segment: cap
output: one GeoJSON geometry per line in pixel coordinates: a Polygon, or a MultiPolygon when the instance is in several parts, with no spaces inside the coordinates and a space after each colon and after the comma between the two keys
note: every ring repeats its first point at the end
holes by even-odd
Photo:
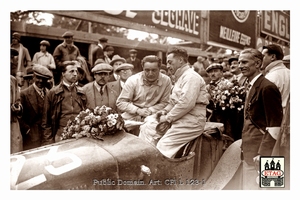
{"type": "Polygon", "coordinates": [[[24,79],[28,78],[32,78],[33,76],[33,71],[32,67],[26,67],[26,75],[23,76],[24,79]]]}
{"type": "Polygon", "coordinates": [[[100,42],[104,42],[104,43],[108,41],[108,39],[104,37],[103,37],[99,39],[100,42]]]}
{"type": "Polygon", "coordinates": [[[112,66],[106,63],[102,63],[95,65],[92,69],[91,71],[95,74],[101,72],[110,72],[108,73],[112,72],[113,68],[112,66]]]}
{"type": "Polygon", "coordinates": [[[231,56],[228,60],[228,64],[231,65],[232,61],[236,60],[237,61],[238,61],[238,57],[236,56],[232,57],[231,56]]]}
{"type": "Polygon", "coordinates": [[[282,60],[284,56],[282,48],[278,45],[274,44],[270,44],[270,45],[263,46],[263,49],[268,49],[268,54],[275,54],[276,56],[277,60],[282,60]]]}
{"type": "Polygon", "coordinates": [[[21,36],[18,32],[14,32],[12,35],[12,39],[18,39],[16,40],[20,41],[21,36]]]}
{"type": "Polygon", "coordinates": [[[122,61],[124,64],[126,61],[126,59],[122,57],[121,57],[118,55],[114,55],[110,63],[111,66],[113,66],[116,61],[122,61]]]}
{"type": "Polygon", "coordinates": [[[132,64],[128,63],[124,63],[120,65],[115,68],[114,70],[117,74],[120,70],[127,69],[133,69],[134,67],[132,64]]]}
{"type": "Polygon", "coordinates": [[[214,64],[210,64],[207,68],[206,71],[208,72],[213,69],[219,69],[223,70],[223,66],[222,65],[217,63],[212,63],[214,64]]]}
{"type": "Polygon", "coordinates": [[[33,73],[37,75],[48,79],[52,78],[52,74],[48,68],[43,66],[39,64],[34,64],[32,68],[33,72],[33,73]]]}
{"type": "Polygon", "coordinates": [[[73,37],[74,36],[73,32],[69,31],[66,31],[62,36],[63,38],[68,37],[73,37]]]}
{"type": "Polygon", "coordinates": [[[50,46],[50,43],[46,40],[42,40],[40,43],[40,45],[50,46]]]}
{"type": "Polygon", "coordinates": [[[11,49],[11,56],[18,56],[19,54],[17,50],[12,48],[11,49]]]}
{"type": "Polygon", "coordinates": [[[129,53],[137,53],[137,50],[133,49],[129,50],[129,53]]]}

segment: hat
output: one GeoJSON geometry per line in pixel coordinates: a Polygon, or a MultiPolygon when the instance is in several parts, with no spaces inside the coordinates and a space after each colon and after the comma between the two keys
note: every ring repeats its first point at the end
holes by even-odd
{"type": "Polygon", "coordinates": [[[100,42],[107,43],[108,39],[104,37],[103,37],[99,39],[100,42]]]}
{"type": "Polygon", "coordinates": [[[238,61],[238,57],[234,56],[235,57],[230,57],[228,60],[228,64],[231,65],[232,61],[236,60],[237,61],[238,61]]]}
{"type": "Polygon", "coordinates": [[[217,63],[212,63],[214,64],[210,64],[206,69],[206,72],[208,72],[213,69],[219,69],[223,70],[223,66],[222,65],[217,63]]]}
{"type": "Polygon", "coordinates": [[[124,64],[126,62],[125,58],[121,57],[118,55],[114,55],[110,63],[111,66],[113,66],[116,61],[122,61],[124,64]]]}
{"type": "Polygon", "coordinates": [[[110,72],[108,73],[112,72],[113,68],[112,66],[106,63],[102,63],[95,65],[92,69],[91,71],[95,74],[101,72],[110,72]]]}
{"type": "Polygon", "coordinates": [[[50,46],[50,43],[46,40],[42,40],[40,43],[40,45],[50,46]]]}
{"type": "Polygon", "coordinates": [[[137,53],[137,50],[133,49],[129,50],[129,53],[137,53]]]}
{"type": "Polygon", "coordinates": [[[19,54],[17,50],[12,48],[11,49],[11,56],[18,56],[19,54]]]}
{"type": "Polygon", "coordinates": [[[33,71],[32,67],[26,67],[26,75],[23,76],[24,79],[31,78],[33,77],[33,71]]]}
{"type": "Polygon", "coordinates": [[[72,37],[75,35],[70,31],[66,31],[62,36],[63,38],[68,37],[72,37]]]}
{"type": "Polygon", "coordinates": [[[15,32],[12,34],[12,39],[18,39],[16,40],[20,41],[21,35],[19,33],[15,32]]]}
{"type": "Polygon", "coordinates": [[[131,64],[129,63],[124,63],[120,65],[115,68],[114,71],[117,72],[124,69],[132,69],[135,67],[131,64]]]}
{"type": "Polygon", "coordinates": [[[100,58],[96,60],[94,64],[94,66],[101,63],[106,63],[104,59],[100,58]]]}
{"type": "Polygon", "coordinates": [[[268,49],[268,54],[275,54],[276,56],[277,60],[282,60],[284,56],[282,48],[278,45],[274,44],[270,44],[270,45],[263,46],[263,49],[268,49]]]}
{"type": "Polygon", "coordinates": [[[52,78],[52,74],[50,70],[46,67],[39,64],[34,64],[32,68],[33,72],[33,73],[37,75],[48,79],[52,78]]]}

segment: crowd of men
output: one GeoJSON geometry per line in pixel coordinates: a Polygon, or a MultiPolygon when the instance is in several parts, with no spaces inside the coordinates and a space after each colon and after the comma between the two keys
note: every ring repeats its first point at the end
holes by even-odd
{"type": "Polygon", "coordinates": [[[280,46],[272,44],[263,47],[262,53],[255,49],[246,49],[226,60],[218,60],[199,56],[194,64],[189,64],[187,51],[183,48],[172,47],[167,53],[166,65],[162,63],[162,59],[155,55],[149,55],[140,60],[135,49],[130,50],[130,57],[126,59],[114,54],[114,47],[110,46],[106,38],[101,38],[96,48],[93,52],[91,65],[80,55],[80,49],[73,44],[73,32],[67,31],[62,36],[64,41],[55,48],[53,55],[46,50],[51,44],[45,40],[40,41],[40,52],[35,53],[32,60],[26,48],[21,43],[21,36],[17,33],[12,34],[11,55],[11,154],[21,151],[60,141],[62,132],[68,121],[73,119],[83,110],[105,105],[117,110],[125,120],[132,120],[146,123],[140,127],[130,130],[130,132],[156,146],[163,155],[170,158],[175,158],[179,149],[202,134],[207,121],[224,123],[224,133],[236,140],[242,139],[241,153],[243,157],[244,189],[258,188],[253,177],[257,178],[257,171],[254,167],[260,156],[271,155],[272,150],[279,135],[281,124],[289,98],[290,88],[290,70],[285,65],[283,61],[284,54],[280,46]],[[225,80],[238,80],[239,85],[248,88],[247,95],[244,100],[244,111],[229,114],[212,104],[207,88],[220,84],[225,80]],[[166,123],[169,127],[164,133],[158,133],[154,126],[146,126],[152,122],[150,118],[156,119],[156,123],[166,123]]]}

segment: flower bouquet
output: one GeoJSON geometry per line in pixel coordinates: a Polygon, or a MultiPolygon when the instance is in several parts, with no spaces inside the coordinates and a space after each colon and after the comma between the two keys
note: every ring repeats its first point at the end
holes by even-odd
{"type": "Polygon", "coordinates": [[[238,79],[233,79],[232,81],[222,78],[218,84],[216,85],[209,85],[207,89],[210,96],[212,102],[213,102],[216,109],[220,109],[224,110],[229,109],[236,109],[240,112],[244,107],[244,102],[246,94],[246,89],[244,86],[240,86],[237,80],[238,79]]]}
{"type": "Polygon", "coordinates": [[[64,129],[61,138],[63,140],[71,138],[75,138],[77,139],[83,137],[91,137],[97,139],[103,140],[102,136],[107,135],[111,135],[115,133],[119,130],[122,130],[124,125],[124,121],[120,114],[119,114],[111,108],[104,105],[101,107],[97,106],[94,110],[86,109],[85,111],[81,111],[74,120],[69,120],[66,127],[64,129]]]}

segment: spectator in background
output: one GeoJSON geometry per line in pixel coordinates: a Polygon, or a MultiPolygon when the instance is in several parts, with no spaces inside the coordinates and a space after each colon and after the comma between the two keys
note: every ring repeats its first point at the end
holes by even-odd
{"type": "Polygon", "coordinates": [[[118,80],[118,81],[120,84],[121,89],[123,88],[126,81],[132,74],[132,69],[135,67],[131,64],[128,63],[124,63],[122,64],[118,66],[116,66],[115,70],[114,68],[114,73],[119,77],[118,80]]]}
{"type": "Polygon", "coordinates": [[[116,101],[120,93],[120,85],[115,82],[108,82],[109,78],[109,76],[112,72],[113,69],[112,66],[106,63],[100,63],[95,66],[92,70],[92,72],[94,76],[95,81],[91,82],[87,84],[83,87],[83,92],[85,93],[87,100],[86,107],[90,109],[94,109],[95,107],[105,105],[112,108],[112,109],[117,110],[116,103],[116,101]]]}
{"type": "Polygon", "coordinates": [[[16,78],[18,86],[19,93],[20,91],[21,93],[21,89],[25,89],[23,88],[24,84],[24,76],[23,78],[24,74],[23,76],[24,73],[21,71],[17,71],[16,74],[15,78],[16,78]]]}
{"type": "Polygon", "coordinates": [[[290,55],[285,55],[287,56],[284,56],[283,60],[283,64],[289,69],[290,69],[290,55]]]}
{"type": "Polygon", "coordinates": [[[10,59],[11,67],[10,71],[10,75],[14,76],[14,77],[16,76],[17,68],[18,61],[17,61],[19,53],[18,52],[18,51],[12,48],[11,47],[10,59]]]}
{"type": "Polygon", "coordinates": [[[114,55],[110,63],[109,63],[113,68],[113,73],[110,74],[109,82],[115,81],[118,80],[119,77],[118,76],[115,72],[116,72],[115,69],[122,64],[126,62],[125,58],[121,57],[118,55],[114,55]]]}
{"type": "MultiPolygon", "coordinates": [[[[55,62],[53,57],[46,49],[50,47],[50,43],[46,40],[42,40],[40,43],[40,52],[37,52],[35,53],[33,58],[32,61],[33,64],[38,64],[48,68],[51,72],[53,75],[53,70],[57,69],[56,68],[55,62]]],[[[53,76],[50,81],[51,81],[52,85],[49,89],[54,85],[54,81],[53,76]]]]}
{"type": "Polygon", "coordinates": [[[24,80],[24,82],[25,88],[29,87],[33,82],[33,72],[32,67],[27,67],[26,70],[26,75],[23,76],[24,80]]]}
{"type": "Polygon", "coordinates": [[[137,57],[137,50],[133,49],[129,50],[129,55],[130,55],[126,60],[126,62],[132,64],[134,66],[133,73],[134,74],[141,72],[143,69],[141,64],[141,60],[138,58],[137,57]]]}
{"type": "Polygon", "coordinates": [[[76,62],[69,61],[65,61],[61,67],[62,75],[62,81],[57,86],[53,87],[45,97],[43,113],[42,122],[43,133],[42,140],[42,145],[50,144],[61,140],[61,135],[69,120],[74,120],[77,115],[83,110],[86,109],[86,97],[81,87],[76,85],[78,72],[77,66],[76,62]]]}
{"type": "Polygon", "coordinates": [[[53,76],[51,71],[47,68],[39,64],[33,64],[33,79],[34,83],[27,88],[21,91],[21,103],[23,107],[22,122],[28,127],[23,136],[23,146],[25,150],[38,147],[41,145],[42,127],[41,128],[45,94],[46,95],[49,91],[46,87],[48,82],[53,76]]]}
{"type": "Polygon", "coordinates": [[[14,153],[19,152],[23,150],[23,144],[22,137],[19,124],[18,118],[20,118],[22,114],[22,106],[20,100],[20,94],[18,89],[17,82],[16,78],[14,76],[10,75],[10,154],[14,153]]]}
{"type": "Polygon", "coordinates": [[[100,38],[98,43],[95,49],[93,50],[92,55],[92,66],[95,66],[95,62],[96,60],[101,58],[101,59],[105,60],[104,52],[104,48],[106,47],[108,40],[107,38],[103,37],[104,38],[100,38]]]}
{"type": "Polygon", "coordinates": [[[114,52],[114,48],[112,46],[108,45],[106,46],[105,46],[104,50],[103,54],[104,52],[104,59],[106,63],[110,64],[111,60],[111,58],[114,52]]]}
{"type": "Polygon", "coordinates": [[[197,60],[193,65],[195,71],[199,74],[200,74],[200,75],[205,73],[206,74],[205,68],[204,65],[204,58],[203,56],[199,56],[198,55],[197,60]]]}
{"type": "Polygon", "coordinates": [[[237,80],[240,86],[244,86],[246,82],[247,78],[248,77],[243,76],[243,75],[239,67],[238,58],[238,56],[233,56],[228,59],[228,63],[230,67],[230,72],[234,75],[229,79],[230,81],[237,80]]]}
{"type": "Polygon", "coordinates": [[[282,60],[284,56],[282,49],[279,45],[273,44],[271,44],[263,47],[262,53],[263,55],[263,60],[261,68],[265,77],[266,78],[275,84],[279,90],[281,94],[282,101],[283,113],[285,113],[285,109],[288,99],[290,92],[290,70],[284,65],[282,60]]]}
{"type": "Polygon", "coordinates": [[[20,43],[21,39],[21,35],[18,33],[16,32],[12,34],[12,41],[11,48],[16,50],[17,51],[18,51],[17,59],[17,63],[15,63],[17,66],[17,70],[15,71],[22,71],[25,75],[26,71],[25,68],[29,66],[31,66],[31,58],[28,49],[25,47],[20,43]]]}
{"type": "Polygon", "coordinates": [[[80,51],[78,47],[74,45],[73,40],[73,38],[74,34],[70,31],[66,31],[62,36],[64,39],[63,43],[59,44],[55,49],[53,55],[55,61],[56,67],[57,68],[53,71],[54,76],[54,80],[55,84],[56,85],[60,84],[61,80],[62,71],[61,68],[65,65],[63,64],[65,61],[69,61],[76,60],[79,55],[80,57],[80,51]]]}

